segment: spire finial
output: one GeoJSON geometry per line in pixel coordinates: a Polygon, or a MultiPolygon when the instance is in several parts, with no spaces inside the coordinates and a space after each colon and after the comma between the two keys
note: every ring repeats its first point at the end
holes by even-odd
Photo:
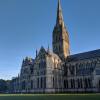
{"type": "Polygon", "coordinates": [[[58,7],[60,11],[61,9],[61,4],[60,0],[58,0],[58,7]]]}
{"type": "Polygon", "coordinates": [[[48,48],[47,51],[49,54],[50,49],[48,44],[48,48]]]}
{"type": "Polygon", "coordinates": [[[56,24],[60,24],[60,25],[64,23],[63,21],[63,17],[62,12],[61,4],[60,0],[58,0],[58,4],[57,13],[57,19],[56,24]]]}

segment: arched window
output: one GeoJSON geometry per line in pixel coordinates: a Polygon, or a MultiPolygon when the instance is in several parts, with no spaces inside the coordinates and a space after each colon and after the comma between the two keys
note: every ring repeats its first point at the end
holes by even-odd
{"type": "Polygon", "coordinates": [[[68,87],[68,80],[64,80],[64,88],[67,89],[68,87]]]}
{"type": "Polygon", "coordinates": [[[55,42],[57,42],[57,36],[55,34],[55,42]]]}
{"type": "Polygon", "coordinates": [[[100,88],[100,79],[99,81],[99,90],[100,88]]]}
{"type": "Polygon", "coordinates": [[[31,89],[33,89],[33,80],[31,80],[31,89]]]}
{"type": "Polygon", "coordinates": [[[59,40],[60,42],[61,38],[59,35],[59,40]]]}
{"type": "Polygon", "coordinates": [[[73,86],[73,79],[71,79],[71,88],[75,88],[73,86]]]}
{"type": "Polygon", "coordinates": [[[79,79],[77,80],[78,88],[80,88],[80,80],[79,79]]]}
{"type": "Polygon", "coordinates": [[[39,88],[39,78],[37,78],[37,88],[39,88]]]}
{"type": "Polygon", "coordinates": [[[68,88],[68,80],[66,80],[66,88],[68,88]]]}
{"type": "Polygon", "coordinates": [[[92,88],[92,80],[90,79],[88,79],[88,87],[91,88],[92,88]]]}
{"type": "Polygon", "coordinates": [[[33,74],[33,66],[31,66],[30,69],[31,74],[33,74]]]}
{"type": "Polygon", "coordinates": [[[73,88],[75,88],[75,80],[73,78],[73,88]]]}
{"type": "Polygon", "coordinates": [[[44,77],[44,82],[43,80],[44,84],[43,82],[44,85],[43,88],[46,88],[46,77],[44,77]]]}
{"type": "Polygon", "coordinates": [[[53,78],[53,88],[55,88],[55,82],[54,84],[55,80],[54,82],[54,76],[53,78]]]}
{"type": "Polygon", "coordinates": [[[24,80],[22,83],[22,90],[25,90],[26,86],[26,84],[24,80]]]}
{"type": "Polygon", "coordinates": [[[66,80],[64,80],[64,88],[66,88],[66,80]]]}
{"type": "Polygon", "coordinates": [[[80,79],[80,88],[83,88],[82,79],[80,79]]]}
{"type": "Polygon", "coordinates": [[[84,83],[84,87],[87,88],[88,88],[88,83],[86,78],[85,77],[84,83]]]}
{"type": "Polygon", "coordinates": [[[43,88],[43,80],[42,76],[40,80],[41,88],[43,88]]]}

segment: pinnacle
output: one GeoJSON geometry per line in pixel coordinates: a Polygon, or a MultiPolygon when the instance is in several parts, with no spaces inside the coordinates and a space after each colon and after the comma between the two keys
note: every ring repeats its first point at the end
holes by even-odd
{"type": "Polygon", "coordinates": [[[61,5],[60,0],[58,0],[58,4],[57,13],[57,17],[56,24],[58,25],[59,24],[60,25],[64,23],[63,21],[63,17],[61,5]]]}

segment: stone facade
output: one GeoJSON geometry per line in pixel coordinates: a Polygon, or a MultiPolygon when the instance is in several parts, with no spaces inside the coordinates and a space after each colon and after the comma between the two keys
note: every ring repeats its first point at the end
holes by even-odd
{"type": "Polygon", "coordinates": [[[62,77],[63,67],[61,65],[61,61],[59,57],[60,56],[58,56],[52,52],[51,53],[48,49],[47,52],[42,46],[38,54],[34,60],[31,58],[26,57],[23,61],[21,70],[20,75],[20,77],[17,77],[12,80],[13,85],[12,83],[12,85],[14,90],[13,92],[18,93],[51,93],[51,92],[53,93],[62,91],[63,86],[62,82],[63,76],[62,77]]]}
{"type": "Polygon", "coordinates": [[[21,69],[20,74],[19,76],[13,79],[12,80],[12,89],[13,93],[51,93],[70,92],[100,92],[100,50],[96,50],[84,53],[74,55],[70,55],[70,49],[69,38],[68,33],[64,24],[61,6],[60,4],[60,0],[58,1],[57,16],[56,24],[53,31],[53,37],[52,35],[53,40],[52,42],[53,48],[53,52],[48,49],[49,50],[44,49],[44,47],[41,47],[40,52],[39,50],[38,54],[36,50],[36,56],[34,59],[27,57],[23,60],[21,69]]]}
{"type": "Polygon", "coordinates": [[[67,92],[71,91],[74,92],[99,92],[100,90],[100,50],[94,50],[94,51],[83,53],[75,55],[69,56],[66,60],[63,66],[64,66],[65,70],[64,75],[64,91],[67,92]]]}

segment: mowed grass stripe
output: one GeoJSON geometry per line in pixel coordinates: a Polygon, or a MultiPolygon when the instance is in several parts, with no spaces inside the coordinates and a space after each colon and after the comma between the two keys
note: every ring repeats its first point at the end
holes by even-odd
{"type": "Polygon", "coordinates": [[[0,96],[86,96],[84,95],[88,96],[92,95],[90,96],[96,95],[94,96],[99,95],[100,97],[100,93],[95,93],[91,94],[92,93],[88,94],[0,94],[0,96]]]}
{"type": "Polygon", "coordinates": [[[100,94],[0,94],[0,100],[100,100],[100,94]]]}

